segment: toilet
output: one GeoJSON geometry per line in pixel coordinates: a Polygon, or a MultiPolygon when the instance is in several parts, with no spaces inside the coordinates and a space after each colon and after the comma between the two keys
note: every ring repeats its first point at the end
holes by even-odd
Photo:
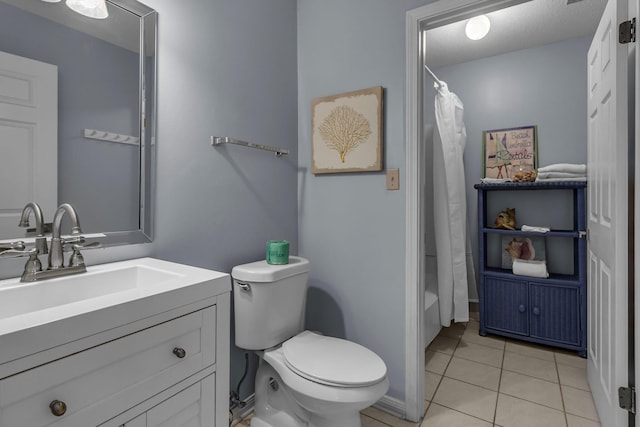
{"type": "Polygon", "coordinates": [[[359,412],[377,401],[386,393],[389,385],[386,366],[382,359],[372,351],[356,343],[304,330],[304,323],[309,261],[301,257],[290,256],[287,265],[271,265],[264,260],[237,266],[232,269],[235,317],[235,345],[241,348],[254,351],[260,359],[255,382],[255,408],[250,427],[361,427],[359,412]]]}

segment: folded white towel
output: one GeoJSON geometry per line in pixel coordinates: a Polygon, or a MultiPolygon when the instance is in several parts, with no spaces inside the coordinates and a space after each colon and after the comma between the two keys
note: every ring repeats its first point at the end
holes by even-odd
{"type": "Polygon", "coordinates": [[[554,182],[573,181],[587,181],[587,177],[585,176],[581,176],[583,177],[565,178],[536,178],[536,182],[554,182]]]}
{"type": "Polygon", "coordinates": [[[559,164],[554,164],[538,168],[538,173],[543,172],[543,173],[550,172],[562,172],[578,174],[586,175],[586,166],[587,165],[583,164],[557,163],[559,164]]]}
{"type": "Polygon", "coordinates": [[[481,181],[483,183],[499,183],[512,182],[512,179],[508,178],[504,179],[498,178],[490,178],[486,177],[488,178],[482,178],[481,181]]]}
{"type": "Polygon", "coordinates": [[[532,232],[545,233],[550,231],[550,228],[546,227],[540,227],[534,226],[522,225],[521,230],[522,231],[532,232]]]}
{"type": "Polygon", "coordinates": [[[542,278],[548,278],[549,276],[546,265],[546,261],[528,260],[517,259],[513,259],[512,269],[514,275],[519,275],[542,278]]]}
{"type": "Polygon", "coordinates": [[[550,178],[572,178],[585,177],[585,174],[579,174],[563,172],[539,172],[536,176],[543,179],[550,178]]]}

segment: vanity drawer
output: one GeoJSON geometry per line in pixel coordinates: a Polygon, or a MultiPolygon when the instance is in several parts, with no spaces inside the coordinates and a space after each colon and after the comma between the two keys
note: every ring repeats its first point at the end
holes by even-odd
{"type": "Polygon", "coordinates": [[[0,427],[39,427],[48,426],[83,427],[94,426],[114,416],[124,407],[129,407],[150,397],[191,375],[215,363],[215,307],[210,307],[66,357],[21,373],[0,381],[0,427]],[[53,415],[49,405],[56,400],[66,403],[66,412],[60,416],[53,415]]]}

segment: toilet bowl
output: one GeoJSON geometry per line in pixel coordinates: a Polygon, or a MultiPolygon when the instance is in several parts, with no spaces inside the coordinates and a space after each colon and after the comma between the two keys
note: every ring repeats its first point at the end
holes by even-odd
{"type": "Polygon", "coordinates": [[[385,363],[374,353],[359,344],[336,338],[327,337],[308,331],[304,331],[279,346],[262,352],[256,382],[256,403],[259,399],[257,387],[262,387],[262,398],[268,402],[275,401],[262,414],[257,406],[254,418],[266,424],[256,422],[251,426],[296,427],[360,427],[360,411],[379,400],[388,389],[388,382],[385,363]],[[281,410],[283,406],[298,419],[290,424],[283,424],[281,410]],[[278,400],[277,393],[282,395],[280,400],[289,400],[288,405],[278,400]],[[274,419],[278,418],[279,424],[267,424],[274,419]]]}
{"type": "Polygon", "coordinates": [[[386,393],[389,385],[386,366],[382,359],[369,349],[356,343],[303,330],[304,312],[309,262],[303,258],[292,256],[288,265],[271,265],[261,261],[234,267],[232,271],[234,296],[236,345],[256,352],[260,359],[255,385],[255,409],[251,427],[361,427],[359,412],[377,401],[386,393]]]}

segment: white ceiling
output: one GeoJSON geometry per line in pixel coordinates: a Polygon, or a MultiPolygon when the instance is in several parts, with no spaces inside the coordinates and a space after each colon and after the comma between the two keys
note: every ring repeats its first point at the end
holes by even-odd
{"type": "Polygon", "coordinates": [[[432,69],[495,55],[560,41],[569,38],[590,35],[594,33],[607,0],[580,0],[569,5],[566,0],[531,0],[531,1],[487,14],[491,21],[491,30],[485,38],[477,41],[468,40],[464,33],[466,20],[428,30],[426,37],[426,64],[432,69]]]}

